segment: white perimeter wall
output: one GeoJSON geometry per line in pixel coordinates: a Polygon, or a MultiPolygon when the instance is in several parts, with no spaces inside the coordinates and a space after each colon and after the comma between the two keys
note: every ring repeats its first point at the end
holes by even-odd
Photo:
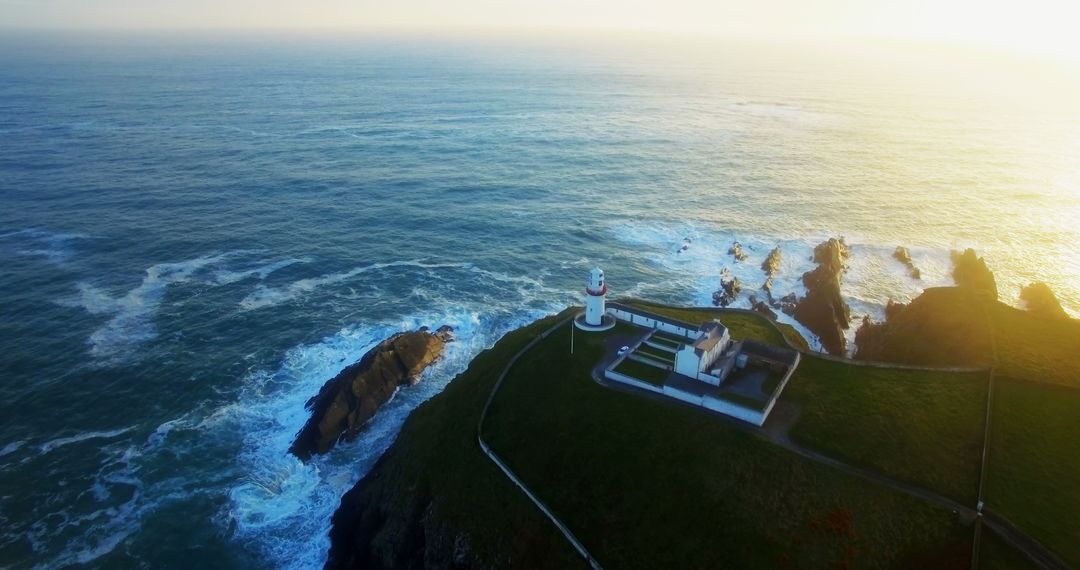
{"type": "Polygon", "coordinates": [[[605,376],[610,379],[642,389],[658,393],[662,393],[660,387],[640,381],[628,376],[609,369],[605,371],[605,376]]]}
{"type": "Polygon", "coordinates": [[[698,329],[692,329],[680,326],[661,320],[616,308],[608,307],[607,312],[613,315],[618,319],[637,325],[645,327],[652,328],[671,333],[689,339],[696,339],[699,335],[698,329]]]}

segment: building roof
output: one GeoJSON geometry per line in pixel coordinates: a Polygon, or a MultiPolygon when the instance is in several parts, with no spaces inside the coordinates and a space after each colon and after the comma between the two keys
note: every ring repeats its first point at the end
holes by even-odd
{"type": "Polygon", "coordinates": [[[714,319],[713,320],[700,324],[699,330],[710,334],[715,332],[719,335],[721,335],[726,331],[726,327],[718,320],[714,319]]]}
{"type": "Polygon", "coordinates": [[[693,343],[693,347],[698,351],[707,352],[713,349],[722,339],[722,335],[707,334],[693,343]]]}

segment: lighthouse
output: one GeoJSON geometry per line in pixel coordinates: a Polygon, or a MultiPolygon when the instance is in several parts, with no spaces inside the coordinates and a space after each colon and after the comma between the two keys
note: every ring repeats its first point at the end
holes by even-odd
{"type": "Polygon", "coordinates": [[[603,317],[605,313],[605,298],[607,291],[607,287],[604,280],[604,272],[599,268],[595,268],[590,271],[588,283],[586,290],[586,302],[585,323],[592,326],[599,326],[603,324],[603,317]]]}
{"type": "Polygon", "coordinates": [[[577,315],[574,319],[574,323],[577,328],[588,331],[604,331],[613,328],[616,323],[616,318],[606,312],[605,298],[608,290],[605,280],[604,272],[599,268],[595,268],[590,271],[585,291],[586,295],[585,302],[585,311],[577,315]]]}

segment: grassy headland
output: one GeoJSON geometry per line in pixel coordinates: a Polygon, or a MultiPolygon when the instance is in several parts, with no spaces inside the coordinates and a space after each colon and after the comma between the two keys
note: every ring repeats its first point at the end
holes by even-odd
{"type": "Polygon", "coordinates": [[[993,422],[990,439],[990,465],[987,478],[986,501],[988,507],[1001,514],[1056,553],[1068,563],[1080,566],[1080,412],[1080,389],[997,376],[995,383],[993,422]]]}
{"type": "Polygon", "coordinates": [[[987,373],[944,372],[863,367],[812,357],[804,356],[784,395],[784,399],[800,406],[799,418],[789,436],[798,443],[835,457],[941,493],[965,504],[974,505],[977,493],[984,429],[987,373]]]}
{"type": "Polygon", "coordinates": [[[513,355],[557,320],[550,317],[506,335],[494,347],[479,354],[444,391],[416,409],[407,420],[397,440],[361,482],[342,498],[342,507],[335,513],[329,567],[418,567],[441,564],[448,566],[464,552],[459,564],[486,567],[541,567],[564,568],[585,567],[579,556],[528,499],[482,453],[475,438],[478,416],[497,378],[513,355]]]}
{"type": "MultiPolygon", "coordinates": [[[[1080,487],[1080,422],[1080,320],[1053,318],[1009,306],[966,288],[929,289],[872,331],[869,342],[860,348],[860,356],[916,364],[956,365],[993,364],[995,380],[985,495],[986,507],[1005,517],[1070,564],[1080,565],[1080,487]]],[[[859,419],[859,427],[873,424],[869,419],[859,419]]],[[[804,388],[794,381],[793,394],[804,388]]],[[[916,422],[902,429],[918,429],[916,422]]]]}
{"type": "Polygon", "coordinates": [[[493,447],[575,533],[605,566],[617,568],[712,567],[718,564],[733,567],[908,567],[918,564],[962,568],[966,563],[970,528],[960,524],[950,512],[803,458],[731,426],[704,411],[595,385],[588,375],[603,353],[604,334],[576,335],[574,356],[567,355],[570,331],[568,326],[537,345],[516,364],[494,402],[485,427],[485,437],[493,447]]]}

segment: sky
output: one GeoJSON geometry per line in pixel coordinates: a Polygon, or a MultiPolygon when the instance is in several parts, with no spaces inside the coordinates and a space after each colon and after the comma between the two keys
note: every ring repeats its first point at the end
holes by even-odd
{"type": "Polygon", "coordinates": [[[0,26],[12,28],[89,30],[340,29],[387,32],[544,31],[650,32],[715,37],[894,39],[953,43],[1026,54],[1048,54],[1080,60],[1080,0],[0,0],[0,26]]]}

